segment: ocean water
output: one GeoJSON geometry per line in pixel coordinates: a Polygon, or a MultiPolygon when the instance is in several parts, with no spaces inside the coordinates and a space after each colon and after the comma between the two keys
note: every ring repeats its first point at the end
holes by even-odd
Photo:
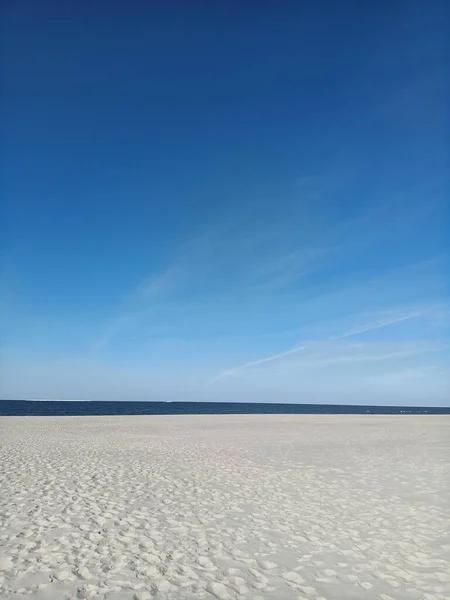
{"type": "Polygon", "coordinates": [[[68,401],[38,401],[16,400],[0,400],[0,415],[18,416],[22,415],[53,416],[112,415],[162,415],[241,414],[450,414],[450,407],[407,407],[313,404],[250,403],[186,402],[166,402],[68,401]]]}

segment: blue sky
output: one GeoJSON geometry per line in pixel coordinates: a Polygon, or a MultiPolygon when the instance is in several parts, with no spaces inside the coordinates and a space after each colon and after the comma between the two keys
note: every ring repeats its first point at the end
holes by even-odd
{"type": "Polygon", "coordinates": [[[326,402],[441,405],[448,403],[450,362],[446,154],[448,150],[445,100],[448,96],[445,27],[450,12],[444,2],[337,3],[253,2],[17,2],[3,5],[2,191],[3,219],[1,251],[1,397],[15,398],[326,402]]]}

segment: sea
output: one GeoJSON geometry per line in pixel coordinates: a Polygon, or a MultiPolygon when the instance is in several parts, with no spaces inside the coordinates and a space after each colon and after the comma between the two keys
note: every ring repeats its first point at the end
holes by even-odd
{"type": "Polygon", "coordinates": [[[187,402],[181,401],[167,402],[103,401],[74,401],[42,400],[0,400],[0,416],[50,416],[137,415],[202,415],[225,414],[372,414],[376,415],[409,414],[450,414],[450,407],[416,407],[394,406],[342,405],[332,404],[308,404],[304,403],[292,404],[270,403],[204,402],[187,402]]]}

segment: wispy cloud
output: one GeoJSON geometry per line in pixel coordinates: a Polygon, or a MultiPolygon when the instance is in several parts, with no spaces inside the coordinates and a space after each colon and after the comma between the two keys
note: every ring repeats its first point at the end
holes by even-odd
{"type": "MultiPolygon", "coordinates": [[[[369,323],[365,326],[345,331],[337,335],[327,337],[327,341],[340,340],[355,336],[389,326],[399,322],[418,317],[425,311],[416,311],[418,310],[399,315],[393,318],[369,323]]],[[[269,363],[301,352],[311,347],[312,342],[297,346],[286,351],[260,359],[246,363],[220,373],[209,382],[211,384],[224,377],[233,376],[240,372],[258,365],[269,363]]],[[[384,359],[410,355],[410,352],[406,351],[377,357],[352,357],[351,359],[343,357],[337,357],[324,359],[323,364],[326,362],[340,362],[360,360],[360,361],[371,360],[380,360],[384,359]]]]}
{"type": "Polygon", "coordinates": [[[278,354],[272,356],[257,360],[249,362],[229,370],[223,372],[218,375],[212,379],[209,383],[211,384],[224,377],[229,376],[234,376],[238,375],[243,371],[249,368],[266,363],[275,361],[280,359],[297,353],[307,348],[307,344],[302,346],[299,346],[278,354]]]}
{"type": "Polygon", "coordinates": [[[333,348],[334,353],[330,356],[326,356],[315,360],[301,361],[298,365],[303,368],[328,366],[333,364],[370,363],[397,360],[432,353],[440,353],[449,349],[450,345],[434,344],[429,345],[410,343],[406,346],[402,344],[387,345],[372,343],[359,345],[358,347],[344,347],[340,344],[333,348]]]}
{"type": "Polygon", "coordinates": [[[262,219],[248,210],[240,215],[232,214],[220,224],[194,236],[182,245],[171,261],[158,272],[147,275],[131,290],[126,293],[113,318],[109,320],[105,330],[94,340],[93,347],[98,349],[106,347],[138,315],[148,315],[151,308],[171,310],[173,306],[183,307],[214,306],[219,307],[230,302],[235,302],[244,297],[268,296],[290,288],[296,284],[301,278],[318,270],[327,259],[330,250],[314,238],[303,223],[303,239],[298,239],[301,217],[296,204],[281,212],[277,210],[271,219],[262,219]]]}
{"type": "MultiPolygon", "coordinates": [[[[406,190],[397,200],[390,196],[383,202],[366,203],[365,207],[350,214],[336,212],[335,192],[342,195],[353,173],[332,184],[321,183],[334,178],[325,173],[322,177],[308,177],[308,186],[300,186],[298,198],[284,203],[277,198],[260,205],[254,198],[242,210],[234,204],[227,216],[215,216],[215,223],[206,224],[202,233],[193,236],[177,248],[166,263],[162,261],[154,272],[144,276],[133,289],[125,291],[122,301],[113,307],[101,330],[95,336],[92,347],[95,352],[106,349],[121,336],[131,335],[131,328],[148,333],[165,328],[170,337],[188,329],[191,335],[196,335],[208,320],[213,321],[229,334],[242,335],[256,313],[272,321],[274,327],[287,328],[302,330],[310,324],[324,324],[330,320],[338,321],[338,311],[367,313],[408,302],[408,297],[415,301],[431,300],[440,286],[438,268],[429,268],[427,273],[414,273],[411,265],[418,265],[418,259],[396,262],[389,259],[391,243],[395,252],[412,221],[420,221],[424,202],[409,199],[417,190],[406,190]],[[417,207],[408,211],[408,225],[403,210],[407,196],[409,205],[417,207]],[[231,314],[236,320],[230,331],[231,314]],[[372,260],[378,252],[380,260],[372,260]]],[[[415,314],[404,314],[332,335],[331,329],[322,339],[341,339],[419,316],[415,314]]],[[[271,356],[260,360],[270,363],[271,356]]],[[[299,352],[295,347],[286,352],[299,352]]]]}
{"type": "Polygon", "coordinates": [[[331,340],[336,340],[343,339],[385,327],[407,320],[421,316],[426,311],[422,310],[416,310],[418,311],[406,312],[405,314],[388,319],[377,321],[377,322],[368,324],[359,328],[351,329],[337,335],[329,338],[331,340]]]}

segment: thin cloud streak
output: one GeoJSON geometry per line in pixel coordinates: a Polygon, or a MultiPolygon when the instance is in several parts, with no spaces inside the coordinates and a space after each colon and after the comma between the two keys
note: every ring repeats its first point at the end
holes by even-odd
{"type": "Polygon", "coordinates": [[[343,339],[364,333],[370,331],[375,330],[403,321],[420,316],[426,311],[415,311],[405,315],[391,319],[384,320],[379,322],[368,325],[364,327],[352,329],[345,332],[336,336],[335,335],[327,339],[331,340],[336,340],[343,339]]]}
{"type": "Polygon", "coordinates": [[[209,382],[211,384],[223,377],[228,376],[233,376],[238,374],[242,371],[248,368],[261,364],[274,361],[283,357],[297,353],[307,348],[307,345],[303,345],[273,356],[246,363],[235,368],[221,373],[209,382]]]}
{"type": "MultiPolygon", "coordinates": [[[[338,335],[327,338],[330,341],[343,339],[361,334],[370,331],[375,330],[422,315],[425,311],[414,311],[392,319],[380,321],[357,329],[348,330],[338,335]]],[[[224,377],[228,376],[232,376],[239,372],[258,365],[271,362],[287,356],[295,354],[311,346],[309,343],[301,346],[293,348],[287,351],[278,354],[254,361],[249,362],[229,370],[223,372],[218,375],[208,383],[211,384],[224,377]]]]}
{"type": "Polygon", "coordinates": [[[449,349],[448,344],[443,346],[427,347],[401,351],[395,352],[389,352],[381,354],[346,356],[336,356],[313,361],[300,363],[300,367],[320,367],[333,364],[342,363],[362,363],[379,362],[394,359],[398,359],[421,355],[434,352],[441,352],[449,349]]]}

